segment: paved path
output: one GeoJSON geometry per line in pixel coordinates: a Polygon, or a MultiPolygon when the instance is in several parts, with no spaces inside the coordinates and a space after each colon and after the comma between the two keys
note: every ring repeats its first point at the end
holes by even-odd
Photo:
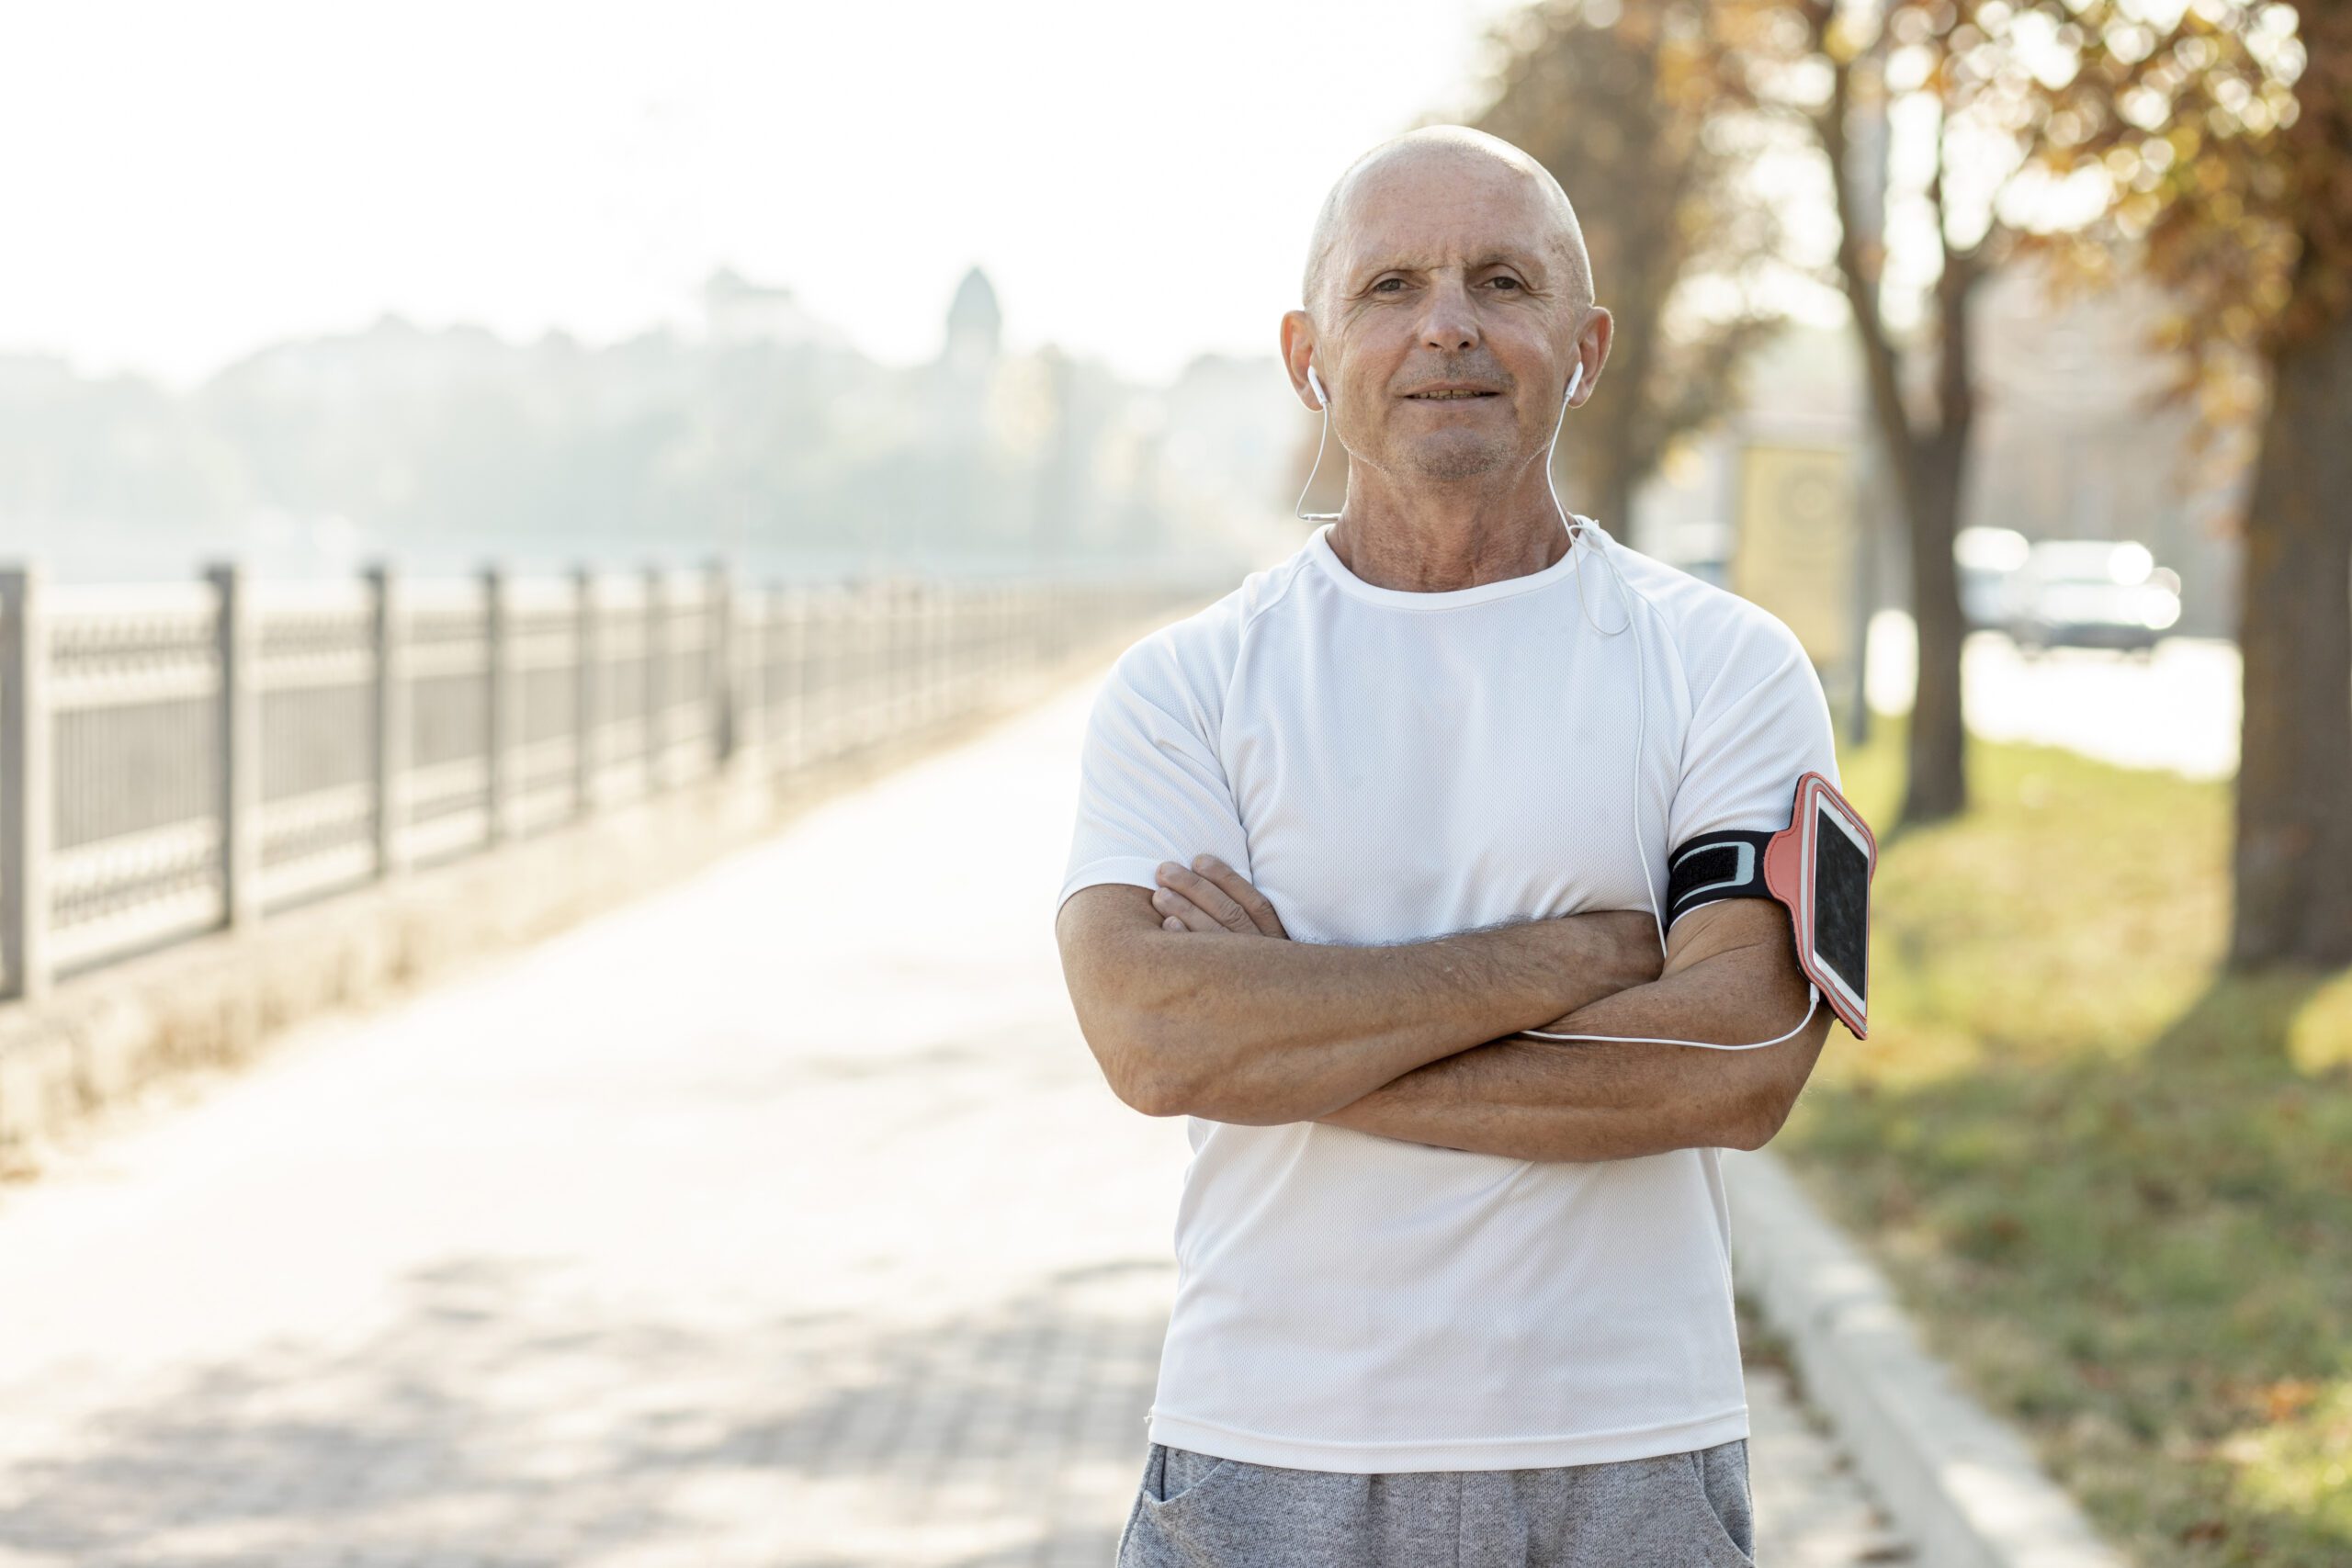
{"type": "MultiPolygon", "coordinates": [[[[0,1190],[0,1568],[174,1564],[779,1565],[1107,1564],[1142,1465],[1145,1408],[1173,1281],[1169,1236],[1185,1145],[1181,1124],[1129,1113],[1104,1088],[1070,1017],[1050,935],[1090,681],[981,738],[814,810],[785,835],[655,897],[374,1016],[309,1027],[244,1075],[132,1115],[31,1183],[0,1190]]],[[[1752,1378],[1760,1561],[1778,1568],[1884,1561],[1866,1507],[1774,1377],[1752,1378]]]]}

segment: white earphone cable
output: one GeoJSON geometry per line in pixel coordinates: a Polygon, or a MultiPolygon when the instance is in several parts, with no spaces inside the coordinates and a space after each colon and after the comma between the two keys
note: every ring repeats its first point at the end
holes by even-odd
{"type": "MultiPolygon", "coordinates": [[[[1579,610],[1597,634],[1612,637],[1632,629],[1634,615],[1627,594],[1646,598],[1630,588],[1611,555],[1606,531],[1580,517],[1572,518],[1559,501],[1553,475],[1553,459],[1568,405],[1582,379],[1580,356],[1566,389],[1544,459],[1547,490],[1569,537],[1571,551],[1582,545],[1587,535],[1597,535],[1603,543],[1589,548],[1598,548],[1616,585],[1625,619],[1615,631],[1604,631],[1592,618],[1586,599],[1580,561],[1575,568],[1579,610]]],[[[1641,759],[1645,732],[1646,688],[1645,659],[1638,635],[1634,644],[1637,664],[1637,726],[1633,755],[1632,811],[1635,857],[1642,868],[1647,898],[1658,934],[1661,954],[1667,950],[1667,931],[1641,835],[1641,759]]],[[[1805,1016],[1792,1029],[1770,1040],[1743,1043],[1726,1043],[1664,1038],[1557,1033],[1530,1029],[1517,1032],[1532,1039],[1668,1043],[1720,1050],[1757,1049],[1781,1043],[1803,1030],[1817,1010],[1821,997],[1817,987],[1808,978],[1809,1003],[1805,1016]]],[[[1301,521],[1333,522],[1340,513],[1305,513],[1302,507],[1319,468],[1330,433],[1329,397],[1311,366],[1307,374],[1325,417],[1314,466],[1294,508],[1301,521]]]]}
{"type": "MultiPolygon", "coordinates": [[[[1329,435],[1329,400],[1327,394],[1318,397],[1323,414],[1322,432],[1315,462],[1295,506],[1295,513],[1300,520],[1320,522],[1337,520],[1340,513],[1306,514],[1303,511],[1304,501],[1317,476],[1329,435]]],[[[1322,391],[1317,378],[1314,383],[1319,395],[1322,391]]]]}
{"type": "MultiPolygon", "coordinates": [[[[1633,755],[1631,798],[1635,858],[1642,867],[1648,904],[1658,932],[1661,954],[1667,950],[1667,932],[1646,853],[1642,847],[1641,813],[1641,762],[1645,734],[1646,673],[1642,640],[1637,635],[1634,645],[1637,664],[1637,726],[1633,755]]],[[[1581,569],[1577,570],[1579,609],[1597,634],[1612,637],[1632,629],[1634,613],[1626,595],[1630,592],[1649,601],[1624,582],[1623,572],[1609,553],[1612,542],[1596,524],[1588,528],[1572,522],[1558,499],[1553,477],[1552,450],[1547,448],[1545,462],[1547,489],[1571,536],[1572,548],[1588,532],[1600,537],[1599,548],[1618,591],[1624,619],[1615,631],[1605,631],[1593,620],[1585,601],[1581,569]]],[[[1770,1040],[1742,1043],[1727,1043],[1655,1037],[1631,1037],[1523,1030],[1517,1032],[1537,1039],[1556,1040],[1670,1043],[1721,1050],[1757,1049],[1781,1043],[1803,1030],[1819,1007],[1820,992],[1808,977],[1809,1002],[1806,1013],[1792,1029],[1770,1040]]],[[[1562,403],[1561,422],[1581,378],[1580,361],[1562,403]]],[[[1552,445],[1555,447],[1561,425],[1557,422],[1552,445]]]]}

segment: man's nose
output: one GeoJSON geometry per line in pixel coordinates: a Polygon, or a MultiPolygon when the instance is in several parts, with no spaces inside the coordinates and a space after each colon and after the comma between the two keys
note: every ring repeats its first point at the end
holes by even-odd
{"type": "Polygon", "coordinates": [[[1444,352],[1454,352],[1473,348],[1480,342],[1481,334],[1475,308],[1465,283],[1458,278],[1440,278],[1430,291],[1429,308],[1422,325],[1422,339],[1427,345],[1444,352]]]}

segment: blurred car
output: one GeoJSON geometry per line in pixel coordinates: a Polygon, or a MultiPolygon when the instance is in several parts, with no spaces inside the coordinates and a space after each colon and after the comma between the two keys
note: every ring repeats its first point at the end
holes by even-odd
{"type": "Polygon", "coordinates": [[[2007,625],[2011,638],[2028,654],[2058,646],[2118,649],[2148,655],[2180,615],[2180,578],[2169,569],[2156,566],[2149,550],[2137,542],[2107,540],[2046,540],[2031,544],[2025,558],[2006,579],[2007,625]]]}
{"type": "Polygon", "coordinates": [[[1955,536],[1954,551],[1963,623],[1966,630],[2007,629],[2011,619],[2010,582],[2015,571],[2026,562],[2031,546],[2024,535],[2008,528],[1973,526],[1961,529],[1955,536]]]}

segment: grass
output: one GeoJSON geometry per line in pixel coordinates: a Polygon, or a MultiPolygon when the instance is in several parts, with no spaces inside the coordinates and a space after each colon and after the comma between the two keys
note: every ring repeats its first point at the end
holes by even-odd
{"type": "Polygon", "coordinates": [[[2225,977],[2229,787],[2109,766],[2052,749],[1971,741],[1969,814],[1929,829],[1891,833],[1901,783],[1903,721],[1880,717],[1869,745],[1840,751],[1844,790],[1879,831],[1869,1041],[1835,1030],[1804,1094],[1774,1145],[1821,1204],[1872,1250],[1939,1353],[1986,1404],[2015,1420],[2109,1540],[2143,1563],[2335,1568],[2352,1562],[2352,972],[2225,977]]]}

